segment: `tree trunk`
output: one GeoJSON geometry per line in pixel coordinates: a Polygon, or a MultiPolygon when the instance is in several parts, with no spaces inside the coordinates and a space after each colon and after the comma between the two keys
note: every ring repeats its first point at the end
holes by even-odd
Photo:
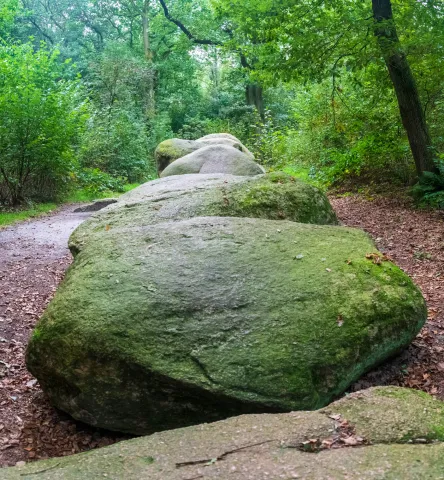
{"type": "Polygon", "coordinates": [[[145,58],[150,66],[151,70],[148,80],[147,91],[147,97],[146,116],[149,120],[155,117],[155,103],[154,80],[153,55],[150,44],[149,33],[149,0],[144,0],[143,8],[142,13],[142,21],[143,41],[145,58]]]}
{"type": "Polygon", "coordinates": [[[151,61],[153,57],[150,47],[149,32],[149,0],[145,0],[143,5],[142,18],[143,40],[144,48],[144,52],[146,60],[151,61]]]}
{"type": "Polygon", "coordinates": [[[406,131],[418,174],[428,171],[437,173],[438,170],[434,162],[434,157],[431,140],[416,84],[406,56],[401,47],[393,17],[391,0],[372,0],[373,14],[375,25],[374,32],[376,36],[392,81],[396,94],[403,125],[406,131]]]}
{"type": "Polygon", "coordinates": [[[263,90],[261,86],[257,84],[246,84],[246,100],[248,105],[255,106],[257,110],[260,115],[263,121],[265,117],[265,113],[263,97],[263,90]]]}

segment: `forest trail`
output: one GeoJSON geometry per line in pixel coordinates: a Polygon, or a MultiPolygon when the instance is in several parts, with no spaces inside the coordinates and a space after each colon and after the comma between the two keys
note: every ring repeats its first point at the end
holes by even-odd
{"type": "MultiPolygon", "coordinates": [[[[75,422],[66,415],[52,408],[44,396],[38,384],[26,370],[24,359],[26,344],[31,331],[53,294],[71,260],[67,245],[68,236],[89,214],[73,214],[74,206],[67,206],[51,215],[0,230],[0,466],[13,465],[17,462],[66,455],[104,446],[129,437],[100,430],[75,422]]],[[[362,228],[371,234],[378,246],[412,277],[422,289],[429,306],[429,321],[413,344],[398,357],[364,376],[351,387],[350,391],[375,385],[393,384],[421,389],[444,399],[444,214],[440,213],[414,210],[410,204],[396,199],[379,199],[371,201],[356,196],[330,199],[342,222],[347,225],[362,228]]]]}
{"type": "MultiPolygon", "coordinates": [[[[71,261],[71,257],[67,245],[68,239],[73,230],[88,217],[88,213],[74,213],[73,210],[79,205],[71,205],[58,209],[55,213],[0,230],[0,466],[13,465],[17,462],[30,458],[61,455],[80,451],[80,447],[73,447],[73,442],[80,441],[73,433],[76,429],[74,423],[52,409],[44,397],[37,383],[26,370],[24,356],[28,338],[37,320],[51,298],[71,261]]],[[[91,445],[92,437],[89,433],[87,445],[91,445]]]]}

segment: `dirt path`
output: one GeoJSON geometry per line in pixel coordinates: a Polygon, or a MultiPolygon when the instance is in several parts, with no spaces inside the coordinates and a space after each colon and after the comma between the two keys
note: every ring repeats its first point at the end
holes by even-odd
{"type": "MultiPolygon", "coordinates": [[[[88,214],[73,214],[74,207],[66,207],[53,215],[28,222],[0,231],[0,466],[12,465],[17,462],[71,454],[110,444],[126,437],[95,429],[76,422],[50,406],[36,382],[25,369],[24,354],[29,334],[54,292],[71,260],[67,247],[67,239],[76,226],[86,218],[88,214]]],[[[421,389],[444,399],[444,213],[415,211],[409,204],[394,200],[382,199],[370,201],[357,197],[331,199],[340,219],[347,225],[362,228],[371,234],[379,247],[409,274],[422,289],[429,306],[429,321],[413,344],[404,353],[361,378],[350,390],[355,390],[381,384],[396,384],[421,389]]]]}
{"type": "Polygon", "coordinates": [[[112,437],[108,438],[99,432],[77,424],[53,409],[45,399],[36,381],[26,370],[24,363],[24,354],[29,335],[55,290],[71,260],[67,245],[69,235],[89,215],[84,213],[73,213],[75,206],[67,206],[53,214],[0,230],[0,466],[13,465],[18,461],[70,454],[94,447],[109,444],[116,440],[112,437]]]}

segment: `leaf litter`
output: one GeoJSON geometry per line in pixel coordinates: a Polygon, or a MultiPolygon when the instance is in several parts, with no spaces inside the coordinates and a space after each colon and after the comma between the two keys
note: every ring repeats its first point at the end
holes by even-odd
{"type": "Polygon", "coordinates": [[[76,206],[65,207],[51,215],[0,230],[0,466],[8,466],[27,461],[67,455],[108,445],[127,437],[93,428],[72,420],[65,414],[53,408],[43,393],[36,379],[27,372],[25,364],[25,350],[29,336],[35,324],[52,297],[67,268],[72,261],[67,246],[68,235],[85,218],[85,214],[75,215],[71,212],[76,206]]]}
{"type": "Polygon", "coordinates": [[[378,385],[394,385],[420,389],[444,401],[444,211],[417,210],[410,200],[403,198],[379,197],[371,201],[356,195],[342,198],[331,197],[330,201],[335,209],[341,222],[346,225],[363,229],[371,235],[382,254],[370,254],[367,259],[376,263],[383,261],[392,261],[405,271],[421,289],[428,306],[428,320],[418,336],[408,348],[398,356],[386,362],[362,377],[349,388],[351,392],[378,385]]]}

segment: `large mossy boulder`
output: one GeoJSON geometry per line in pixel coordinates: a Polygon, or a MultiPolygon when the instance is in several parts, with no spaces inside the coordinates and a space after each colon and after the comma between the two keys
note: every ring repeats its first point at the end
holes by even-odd
{"type": "Polygon", "coordinates": [[[418,289],[398,267],[378,255],[369,237],[361,231],[347,228],[248,218],[202,217],[141,226],[136,224],[105,228],[86,242],[33,334],[27,352],[27,365],[56,406],[86,423],[114,430],[140,434],[221,419],[241,413],[268,412],[315,409],[327,405],[364,372],[407,346],[416,335],[426,319],[425,303],[418,289]]]}
{"type": "Polygon", "coordinates": [[[157,166],[157,170],[159,175],[170,163],[203,147],[205,145],[196,141],[173,138],[174,139],[169,139],[162,142],[158,145],[155,151],[155,158],[157,166]]]}
{"type": "Polygon", "coordinates": [[[426,480],[442,478],[444,469],[444,404],[421,392],[393,387],[379,387],[353,394],[321,411],[280,414],[245,415],[214,423],[173,430],[123,442],[84,454],[38,462],[21,467],[0,469],[0,480],[44,479],[49,480],[87,480],[106,477],[111,480],[189,480],[193,479],[212,480],[276,480],[281,479],[328,480],[426,480]]]}
{"type": "Polygon", "coordinates": [[[218,173],[229,174],[239,176],[252,176],[264,173],[264,169],[253,160],[250,155],[246,154],[230,145],[217,144],[203,147],[174,161],[163,170],[160,176],[165,177],[174,175],[193,174],[211,174],[218,173]]]}
{"type": "Polygon", "coordinates": [[[337,224],[337,218],[325,194],[318,189],[284,173],[278,172],[265,175],[250,177],[243,177],[219,174],[209,175],[188,175],[167,177],[147,183],[120,197],[118,203],[95,215],[81,225],[71,236],[70,247],[75,255],[92,235],[101,235],[106,228],[111,229],[129,227],[136,225],[140,227],[176,219],[185,219],[200,216],[228,216],[260,218],[318,224],[337,224]]]}

